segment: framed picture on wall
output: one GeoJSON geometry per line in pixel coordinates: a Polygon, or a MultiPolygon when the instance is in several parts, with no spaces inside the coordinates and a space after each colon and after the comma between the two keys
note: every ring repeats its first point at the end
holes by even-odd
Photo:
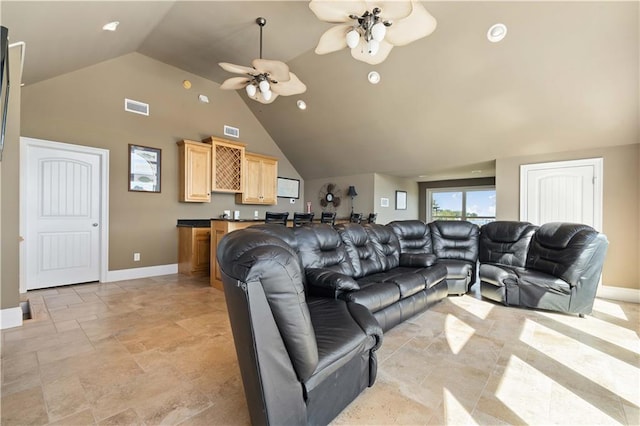
{"type": "Polygon", "coordinates": [[[407,208],[407,192],[405,191],[396,191],[396,205],[395,209],[398,210],[406,210],[407,208]]]}
{"type": "Polygon", "coordinates": [[[161,149],[129,144],[129,179],[128,190],[135,192],[146,192],[161,193],[161,149]]]}

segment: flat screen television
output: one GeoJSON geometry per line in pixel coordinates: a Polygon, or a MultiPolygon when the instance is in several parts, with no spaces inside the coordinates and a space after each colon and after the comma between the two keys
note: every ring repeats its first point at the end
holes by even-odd
{"type": "Polygon", "coordinates": [[[9,95],[10,80],[9,71],[9,54],[8,31],[7,27],[1,26],[0,29],[0,80],[0,131],[0,162],[2,159],[2,155],[4,147],[6,126],[9,95]]]}

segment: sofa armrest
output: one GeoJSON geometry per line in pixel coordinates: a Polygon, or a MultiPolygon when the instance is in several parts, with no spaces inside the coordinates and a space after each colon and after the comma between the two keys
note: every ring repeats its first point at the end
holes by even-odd
{"type": "Polygon", "coordinates": [[[347,302],[348,308],[353,318],[367,335],[374,337],[376,342],[374,347],[370,350],[375,351],[381,346],[383,338],[383,330],[371,312],[364,306],[354,302],[347,302]]]}
{"type": "Polygon", "coordinates": [[[324,293],[330,290],[334,295],[336,292],[347,291],[352,291],[359,290],[360,288],[357,282],[350,276],[330,270],[321,268],[309,268],[305,270],[308,285],[317,288],[322,289],[324,293]]]}
{"type": "Polygon", "coordinates": [[[400,255],[400,266],[409,267],[429,267],[436,263],[437,258],[434,254],[428,253],[404,253],[400,255]]]}

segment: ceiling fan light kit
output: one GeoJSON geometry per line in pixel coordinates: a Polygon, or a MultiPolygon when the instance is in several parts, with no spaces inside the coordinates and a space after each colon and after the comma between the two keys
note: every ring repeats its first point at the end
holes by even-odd
{"type": "Polygon", "coordinates": [[[372,2],[359,0],[345,1],[311,0],[309,6],[316,16],[323,21],[338,24],[325,32],[321,37],[315,51],[319,54],[326,54],[350,47],[352,56],[356,59],[374,65],[384,61],[394,46],[403,46],[430,34],[435,30],[437,23],[435,19],[424,7],[421,2],[407,1],[386,1],[372,2]]]}
{"type": "Polygon", "coordinates": [[[294,73],[290,72],[289,68],[284,62],[272,60],[262,59],[262,30],[266,23],[266,18],[260,17],[255,20],[260,28],[260,58],[252,60],[252,67],[248,67],[222,62],[218,64],[226,71],[246,75],[243,77],[233,77],[228,79],[223,82],[220,88],[224,90],[238,90],[244,88],[248,96],[253,99],[264,104],[268,104],[272,102],[279,96],[289,96],[306,92],[306,87],[294,73]]]}

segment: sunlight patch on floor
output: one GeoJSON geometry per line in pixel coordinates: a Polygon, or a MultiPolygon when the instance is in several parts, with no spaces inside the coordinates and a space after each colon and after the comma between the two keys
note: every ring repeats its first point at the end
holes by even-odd
{"type": "Polygon", "coordinates": [[[475,333],[475,329],[464,322],[455,316],[448,313],[445,320],[445,336],[448,344],[451,350],[454,355],[458,354],[464,347],[469,340],[475,333]]]}
{"type": "Polygon", "coordinates": [[[627,316],[624,312],[620,305],[614,302],[609,301],[601,299],[595,299],[593,310],[627,321],[629,320],[627,316]]]}
{"type": "Polygon", "coordinates": [[[447,388],[443,388],[443,397],[444,413],[447,425],[479,425],[465,408],[447,388]]]}
{"type": "Polygon", "coordinates": [[[468,297],[454,297],[447,299],[452,303],[479,318],[480,319],[486,319],[494,308],[493,304],[484,304],[476,303],[468,297]]]}
{"type": "Polygon", "coordinates": [[[515,355],[511,355],[499,384],[495,392],[495,396],[507,407],[527,424],[534,424],[544,422],[550,403],[549,399],[553,383],[553,380],[515,355]]]}
{"type": "MultiPolygon", "coordinates": [[[[640,379],[640,367],[632,365],[587,344],[538,323],[536,333],[530,338],[525,338],[521,340],[550,358],[564,365],[565,368],[576,373],[634,404],[640,405],[638,386],[640,379]],[[582,362],[575,362],[578,353],[582,362]]],[[[563,372],[557,371],[558,376],[562,376],[563,372]]]]}

